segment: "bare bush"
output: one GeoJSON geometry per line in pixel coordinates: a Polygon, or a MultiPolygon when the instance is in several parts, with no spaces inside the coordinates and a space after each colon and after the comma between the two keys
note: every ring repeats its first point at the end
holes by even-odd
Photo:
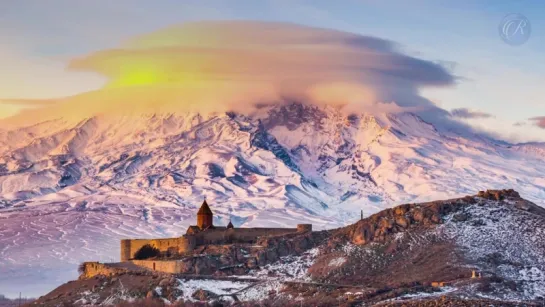
{"type": "Polygon", "coordinates": [[[134,254],[134,259],[138,260],[142,260],[147,259],[154,257],[157,257],[160,253],[159,249],[158,249],[154,247],[149,244],[147,244],[143,246],[134,254]]]}
{"type": "Polygon", "coordinates": [[[85,271],[86,266],[85,262],[81,263],[80,263],[78,267],[78,272],[80,275],[84,273],[85,271]]]}

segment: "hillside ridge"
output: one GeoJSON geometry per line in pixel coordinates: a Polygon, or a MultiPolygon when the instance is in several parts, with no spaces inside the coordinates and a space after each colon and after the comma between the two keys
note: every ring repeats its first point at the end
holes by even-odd
{"type": "Polygon", "coordinates": [[[200,261],[201,273],[169,274],[125,267],[109,276],[100,275],[82,276],[79,280],[64,285],[38,300],[46,305],[61,301],[100,302],[107,297],[114,302],[130,298],[159,298],[171,301],[207,301],[226,306],[241,301],[263,306],[273,306],[285,299],[300,297],[304,305],[319,301],[330,302],[341,300],[351,306],[367,305],[396,306],[402,302],[407,304],[428,303],[443,301],[447,304],[487,304],[495,302],[507,306],[523,302],[529,306],[537,306],[544,302],[545,269],[544,244],[534,240],[544,233],[545,209],[523,199],[514,189],[481,191],[476,195],[453,199],[420,203],[403,204],[383,211],[344,227],[329,230],[264,237],[258,241],[259,253],[253,253],[250,246],[237,244],[206,248],[190,261],[200,261]],[[212,259],[222,259],[221,269],[205,269],[204,265],[215,265],[212,259]],[[127,284],[134,284],[134,289],[127,288],[127,284]],[[222,290],[222,285],[234,290],[222,290]],[[135,284],[131,279],[144,281],[135,284]],[[521,225],[520,220],[526,221],[527,225],[521,225]],[[99,289],[95,284],[106,285],[99,289]],[[121,293],[120,284],[125,285],[121,293]]]}

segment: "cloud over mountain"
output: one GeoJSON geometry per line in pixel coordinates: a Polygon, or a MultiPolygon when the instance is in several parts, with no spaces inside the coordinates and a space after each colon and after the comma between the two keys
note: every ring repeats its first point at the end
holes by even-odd
{"type": "Polygon", "coordinates": [[[350,81],[364,83],[378,80],[391,79],[410,81],[414,86],[452,84],[453,78],[444,68],[436,64],[401,54],[396,51],[392,42],[372,37],[331,30],[313,28],[291,24],[254,22],[198,22],[169,28],[135,38],[118,49],[101,51],[72,61],[70,68],[96,71],[110,77],[111,83],[120,85],[162,83],[184,83],[189,81],[202,79],[215,80],[269,81],[280,85],[286,81],[295,81],[309,84],[327,81],[350,81]]]}
{"type": "Polygon", "coordinates": [[[545,129],[545,116],[542,116],[538,117],[530,118],[529,120],[533,122],[534,125],[540,128],[545,129]]]}
{"type": "MultiPolygon", "coordinates": [[[[179,25],[136,37],[113,49],[99,51],[71,60],[68,67],[72,70],[100,73],[110,80],[101,90],[59,100],[48,112],[54,114],[65,114],[130,112],[135,110],[156,111],[194,110],[199,111],[247,111],[257,103],[275,103],[289,100],[343,106],[350,112],[389,112],[416,111],[426,119],[453,126],[462,125],[449,118],[449,112],[441,109],[419,94],[420,88],[434,86],[453,86],[456,78],[441,65],[400,53],[393,42],[378,38],[326,29],[313,28],[294,24],[244,21],[226,21],[222,22],[198,22],[179,25]]],[[[46,116],[40,111],[40,117],[46,116]]]]}
{"type": "Polygon", "coordinates": [[[453,109],[451,110],[451,114],[453,117],[465,119],[467,119],[490,118],[494,116],[490,114],[485,112],[471,110],[467,108],[456,108],[458,109],[453,109]]]}

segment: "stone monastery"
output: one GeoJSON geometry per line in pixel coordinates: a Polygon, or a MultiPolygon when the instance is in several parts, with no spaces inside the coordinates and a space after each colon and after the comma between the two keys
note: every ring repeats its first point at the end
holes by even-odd
{"type": "Polygon", "coordinates": [[[124,262],[132,260],[137,251],[145,245],[150,245],[156,248],[162,253],[167,253],[171,255],[182,255],[192,251],[199,246],[208,245],[217,245],[237,243],[255,243],[259,237],[283,235],[292,233],[312,231],[312,224],[298,224],[296,228],[235,228],[231,222],[226,226],[215,226],[213,223],[213,213],[205,199],[197,214],[197,225],[190,226],[185,235],[175,238],[149,239],[127,239],[121,240],[121,261],[124,262]]]}

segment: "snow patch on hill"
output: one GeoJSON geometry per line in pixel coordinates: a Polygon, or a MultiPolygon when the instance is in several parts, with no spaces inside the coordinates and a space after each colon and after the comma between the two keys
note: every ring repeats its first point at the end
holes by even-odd
{"type": "Polygon", "coordinates": [[[463,221],[457,221],[454,216],[448,217],[446,223],[439,228],[440,232],[455,241],[466,257],[474,266],[478,270],[483,272],[484,276],[496,275],[514,282],[513,286],[519,291],[512,291],[512,289],[496,290],[492,293],[480,294],[484,297],[491,297],[509,300],[534,300],[540,297],[545,297],[545,243],[543,239],[545,228],[542,217],[516,208],[512,205],[506,205],[498,202],[479,199],[479,204],[466,207],[458,216],[463,215],[463,221]]]}

